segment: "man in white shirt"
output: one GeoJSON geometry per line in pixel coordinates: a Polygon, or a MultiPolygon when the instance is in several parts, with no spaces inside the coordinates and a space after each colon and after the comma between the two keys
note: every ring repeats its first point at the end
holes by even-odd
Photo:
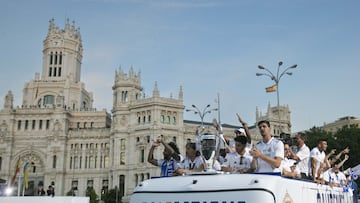
{"type": "Polygon", "coordinates": [[[300,171],[301,177],[302,178],[307,178],[308,174],[309,168],[308,164],[310,156],[310,151],[309,147],[305,144],[305,134],[301,132],[299,132],[295,137],[295,138],[297,145],[297,152],[295,153],[290,149],[292,148],[289,149],[290,157],[295,160],[297,161],[296,168],[300,171]]]}
{"type": "Polygon", "coordinates": [[[327,148],[327,141],[323,139],[319,140],[317,147],[313,148],[310,153],[309,166],[309,176],[311,176],[312,180],[319,183],[323,183],[322,177],[323,169],[325,165],[325,156],[326,156],[325,152],[327,148]]]}
{"type": "Polygon", "coordinates": [[[178,163],[178,167],[175,172],[180,175],[181,175],[193,172],[199,172],[204,170],[205,169],[203,160],[201,156],[200,155],[199,151],[196,150],[196,143],[195,143],[190,142],[186,144],[186,157],[182,161],[178,163]]]}
{"type": "Polygon", "coordinates": [[[289,144],[285,143],[284,144],[284,161],[283,159],[281,163],[282,171],[282,175],[288,177],[296,178],[300,178],[301,177],[300,172],[296,166],[297,166],[297,164],[296,160],[293,159],[292,160],[290,151],[291,151],[289,144]]]}
{"type": "Polygon", "coordinates": [[[251,168],[251,164],[253,157],[247,152],[245,148],[246,148],[247,138],[244,136],[238,136],[234,138],[236,151],[227,153],[225,160],[221,168],[222,171],[233,173],[242,173],[253,172],[254,169],[251,168]]]}
{"type": "Polygon", "coordinates": [[[264,120],[258,122],[258,126],[263,140],[256,144],[256,147],[251,150],[250,153],[253,157],[252,168],[256,168],[256,172],[281,172],[281,162],[284,158],[284,147],[283,142],[271,136],[271,129],[269,121],[264,120]]]}
{"type": "Polygon", "coordinates": [[[332,168],[331,168],[324,172],[323,177],[325,181],[325,183],[329,184],[332,188],[333,186],[337,187],[342,187],[346,186],[347,182],[347,180],[345,175],[343,172],[339,171],[339,167],[336,165],[332,168]]]}

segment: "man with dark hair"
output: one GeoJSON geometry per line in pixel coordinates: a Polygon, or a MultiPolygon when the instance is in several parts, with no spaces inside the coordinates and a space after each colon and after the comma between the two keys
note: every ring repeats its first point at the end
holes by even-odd
{"type": "Polygon", "coordinates": [[[305,134],[301,132],[300,132],[295,136],[295,140],[297,145],[297,151],[296,153],[291,150],[291,147],[289,152],[291,158],[297,161],[297,165],[296,166],[297,168],[300,172],[302,178],[307,178],[308,176],[309,167],[308,164],[310,155],[310,151],[309,147],[305,144],[305,134]]]}
{"type": "MultiPolygon", "coordinates": [[[[325,152],[327,148],[327,143],[326,139],[319,139],[317,146],[312,149],[310,153],[309,168],[309,174],[314,182],[322,183],[324,182],[322,178],[323,169],[325,168],[326,162],[326,156],[325,152]]],[[[334,153],[333,151],[330,153],[334,153]]]]}
{"type": "Polygon", "coordinates": [[[176,144],[172,142],[168,143],[164,142],[164,139],[162,134],[152,145],[149,152],[148,157],[148,162],[155,166],[161,167],[161,172],[160,176],[163,177],[173,176],[173,175],[175,171],[178,167],[178,163],[180,160],[180,155],[179,150],[176,144]],[[161,145],[159,144],[164,144],[164,149],[163,154],[164,158],[159,160],[155,159],[154,160],[153,153],[155,148],[159,146],[161,145]]]}
{"type": "Polygon", "coordinates": [[[227,153],[225,160],[221,168],[222,171],[234,173],[241,173],[252,172],[255,168],[251,168],[252,156],[246,151],[247,137],[245,136],[238,136],[234,138],[235,144],[235,151],[233,152],[227,153]]]}
{"type": "Polygon", "coordinates": [[[250,152],[253,157],[252,168],[256,168],[256,172],[281,172],[280,165],[281,167],[281,162],[284,158],[284,146],[283,142],[275,138],[271,134],[271,129],[269,121],[263,120],[258,122],[258,127],[261,135],[263,139],[258,143],[256,145],[250,152]]]}

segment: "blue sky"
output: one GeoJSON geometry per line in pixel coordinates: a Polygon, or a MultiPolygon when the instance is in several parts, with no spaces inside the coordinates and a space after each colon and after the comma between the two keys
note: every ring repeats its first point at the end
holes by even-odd
{"type": "MultiPolygon", "coordinates": [[[[86,83],[86,89],[94,93],[94,106],[99,109],[105,108],[110,112],[112,103],[112,88],[115,70],[120,66],[127,72],[131,66],[137,71],[141,71],[143,86],[147,95],[151,95],[156,80],[162,97],[177,97],[180,85],[184,92],[184,105],[189,108],[192,103],[203,109],[208,103],[217,108],[216,97],[220,93],[221,115],[221,122],[231,124],[237,124],[236,111],[250,124],[254,124],[256,107],[265,114],[269,102],[273,106],[277,105],[276,93],[265,93],[265,87],[273,85],[269,77],[256,77],[257,65],[263,65],[275,73],[279,60],[284,62],[282,69],[297,63],[292,76],[283,76],[279,84],[280,104],[290,106],[293,131],[305,130],[313,126],[321,126],[325,122],[332,122],[343,116],[360,116],[359,100],[360,74],[359,60],[360,56],[360,1],[354,0],[337,1],[333,0],[257,0],[192,0],[68,0],[59,1],[45,0],[14,0],[0,2],[0,105],[3,105],[3,100],[8,90],[13,90],[16,105],[21,104],[23,83],[34,79],[35,72],[41,72],[42,64],[42,42],[46,36],[50,18],[54,18],[57,26],[63,29],[67,17],[81,29],[84,51],[81,80],[86,83]]],[[[197,116],[185,111],[184,119],[199,120],[197,116]]],[[[212,115],[206,115],[205,122],[218,115],[215,111],[212,115]]]]}

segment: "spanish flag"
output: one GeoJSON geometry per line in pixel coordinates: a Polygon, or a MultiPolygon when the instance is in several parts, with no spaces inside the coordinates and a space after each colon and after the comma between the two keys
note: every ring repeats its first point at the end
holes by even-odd
{"type": "Polygon", "coordinates": [[[15,181],[17,175],[20,171],[21,165],[20,158],[19,158],[16,165],[14,174],[11,181],[11,185],[12,185],[16,182],[15,181]]]}
{"type": "Polygon", "coordinates": [[[265,89],[267,93],[273,92],[277,91],[277,85],[275,84],[269,87],[266,87],[265,89]]]}
{"type": "Polygon", "coordinates": [[[25,162],[23,170],[24,174],[24,181],[25,189],[28,189],[28,178],[29,174],[28,167],[29,163],[27,162],[25,162]]]}

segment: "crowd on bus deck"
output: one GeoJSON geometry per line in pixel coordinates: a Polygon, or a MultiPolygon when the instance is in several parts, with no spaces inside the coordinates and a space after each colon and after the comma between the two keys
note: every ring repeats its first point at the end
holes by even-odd
{"type": "MultiPolygon", "coordinates": [[[[277,172],[284,176],[296,178],[308,179],[320,184],[328,184],[331,186],[346,187],[348,179],[340,169],[348,158],[349,149],[348,146],[335,156],[335,148],[326,155],[327,145],[327,140],[319,140],[317,146],[310,151],[309,147],[305,143],[306,139],[304,133],[297,133],[294,139],[296,143],[296,147],[282,141],[272,136],[270,122],[266,120],[259,121],[257,124],[262,140],[252,146],[251,134],[247,125],[236,113],[239,122],[243,125],[241,128],[234,130],[235,135],[233,140],[225,140],[221,129],[215,118],[213,124],[220,134],[224,141],[225,147],[220,151],[220,155],[214,166],[214,169],[229,173],[268,173],[277,172]],[[343,157],[342,161],[337,161],[343,157]]],[[[161,167],[161,176],[171,176],[203,171],[206,168],[205,163],[199,152],[196,148],[196,144],[191,142],[186,144],[186,156],[182,157],[176,144],[173,142],[166,143],[161,135],[153,144],[149,151],[148,162],[156,166],[161,167]],[[163,158],[158,160],[153,157],[154,149],[161,144],[164,145],[163,158]]]]}

